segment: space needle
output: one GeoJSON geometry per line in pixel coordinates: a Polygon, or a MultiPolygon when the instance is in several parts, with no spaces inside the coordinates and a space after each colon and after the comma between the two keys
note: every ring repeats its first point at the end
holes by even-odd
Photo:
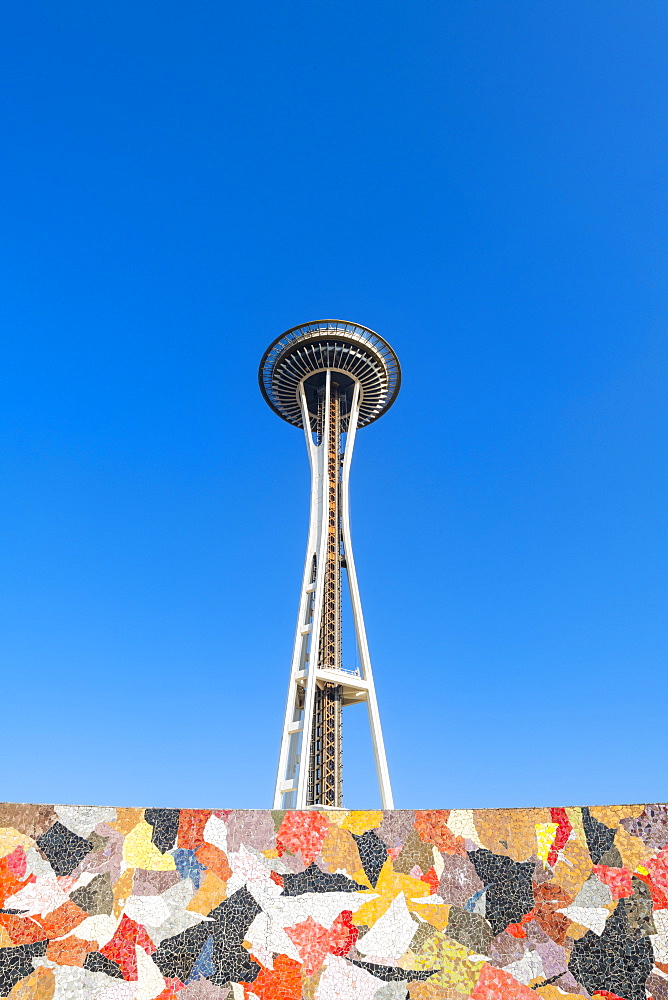
{"type": "Polygon", "coordinates": [[[349,477],[356,432],[379,418],[393,403],[400,388],[401,372],[397,356],[387,342],[365,326],[338,320],[321,320],[294,327],[276,339],[265,352],[259,368],[259,383],[266,402],[285,421],[304,430],[311,471],[310,522],[274,797],[273,809],[337,808],[342,806],[342,708],[366,701],[382,807],[394,807],[351,542],[349,504],[349,477]],[[346,572],[358,657],[354,666],[342,662],[342,571],[346,572]]]}

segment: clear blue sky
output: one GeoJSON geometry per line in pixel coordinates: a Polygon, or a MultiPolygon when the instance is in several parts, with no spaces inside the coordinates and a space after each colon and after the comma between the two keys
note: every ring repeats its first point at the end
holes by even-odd
{"type": "MultiPolygon", "coordinates": [[[[5,7],[0,38],[3,98],[0,428],[2,436],[1,559],[2,756],[0,799],[143,805],[264,807],[270,804],[305,540],[308,480],[302,436],[267,409],[256,386],[257,362],[270,340],[295,323],[334,315],[370,326],[387,338],[401,357],[405,382],[393,410],[359,436],[353,471],[354,539],[397,806],[452,807],[666,800],[666,645],[666,135],[668,13],[663,0],[315,0],[24,2],[5,7]]],[[[378,803],[362,718],[352,708],[347,728],[346,805],[366,808],[378,803]]]]}

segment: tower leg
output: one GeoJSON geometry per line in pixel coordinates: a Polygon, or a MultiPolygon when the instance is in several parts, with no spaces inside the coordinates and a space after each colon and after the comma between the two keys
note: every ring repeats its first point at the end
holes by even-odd
{"type": "Polygon", "coordinates": [[[342,470],[341,497],[341,523],[343,544],[357,644],[362,670],[362,676],[368,682],[367,703],[382,809],[394,809],[393,799],[374,683],[352,547],[350,521],[349,486],[350,468],[358,421],[360,397],[359,385],[355,385],[342,470]]]}
{"type": "Polygon", "coordinates": [[[302,385],[300,389],[300,402],[304,424],[305,437],[311,472],[311,488],[309,529],[287,698],[277,775],[274,792],[273,809],[304,807],[298,803],[299,780],[303,769],[300,764],[304,756],[303,746],[306,711],[306,689],[303,680],[308,671],[312,653],[314,628],[316,595],[318,588],[317,575],[322,509],[320,482],[321,476],[321,466],[319,450],[313,440],[305,392],[302,385]]]}
{"type": "MultiPolygon", "coordinates": [[[[323,616],[326,598],[326,574],[329,532],[325,529],[329,522],[328,511],[326,446],[330,438],[330,424],[331,414],[330,405],[332,382],[329,369],[325,377],[324,391],[319,409],[318,431],[319,441],[315,449],[317,474],[312,476],[312,517],[317,510],[317,521],[315,532],[317,547],[316,556],[316,572],[311,629],[310,655],[305,680],[305,688],[301,759],[296,789],[296,809],[302,809],[317,803],[309,801],[309,776],[311,760],[315,744],[315,716],[316,694],[318,688],[317,671],[323,647],[323,616]]],[[[308,430],[308,444],[313,445],[309,420],[304,423],[308,430]]],[[[307,405],[302,385],[303,407],[307,405]]]]}

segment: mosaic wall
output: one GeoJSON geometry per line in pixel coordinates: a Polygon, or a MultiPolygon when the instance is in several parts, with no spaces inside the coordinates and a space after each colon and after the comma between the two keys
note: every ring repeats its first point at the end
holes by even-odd
{"type": "Polygon", "coordinates": [[[568,996],[668,1000],[668,805],[473,811],[308,812],[148,809],[0,804],[0,995],[27,1000],[255,1000],[460,1000],[530,1000],[568,996]]]}

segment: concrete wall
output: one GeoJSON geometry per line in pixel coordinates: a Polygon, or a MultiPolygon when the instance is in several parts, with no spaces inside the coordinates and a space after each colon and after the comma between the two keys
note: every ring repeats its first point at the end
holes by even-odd
{"type": "Polygon", "coordinates": [[[149,809],[0,804],[0,995],[35,1000],[90,998],[94,1000],[254,1000],[400,1000],[554,998],[571,995],[668,1000],[668,806],[656,805],[490,810],[274,812],[264,811],[149,809]]]}

